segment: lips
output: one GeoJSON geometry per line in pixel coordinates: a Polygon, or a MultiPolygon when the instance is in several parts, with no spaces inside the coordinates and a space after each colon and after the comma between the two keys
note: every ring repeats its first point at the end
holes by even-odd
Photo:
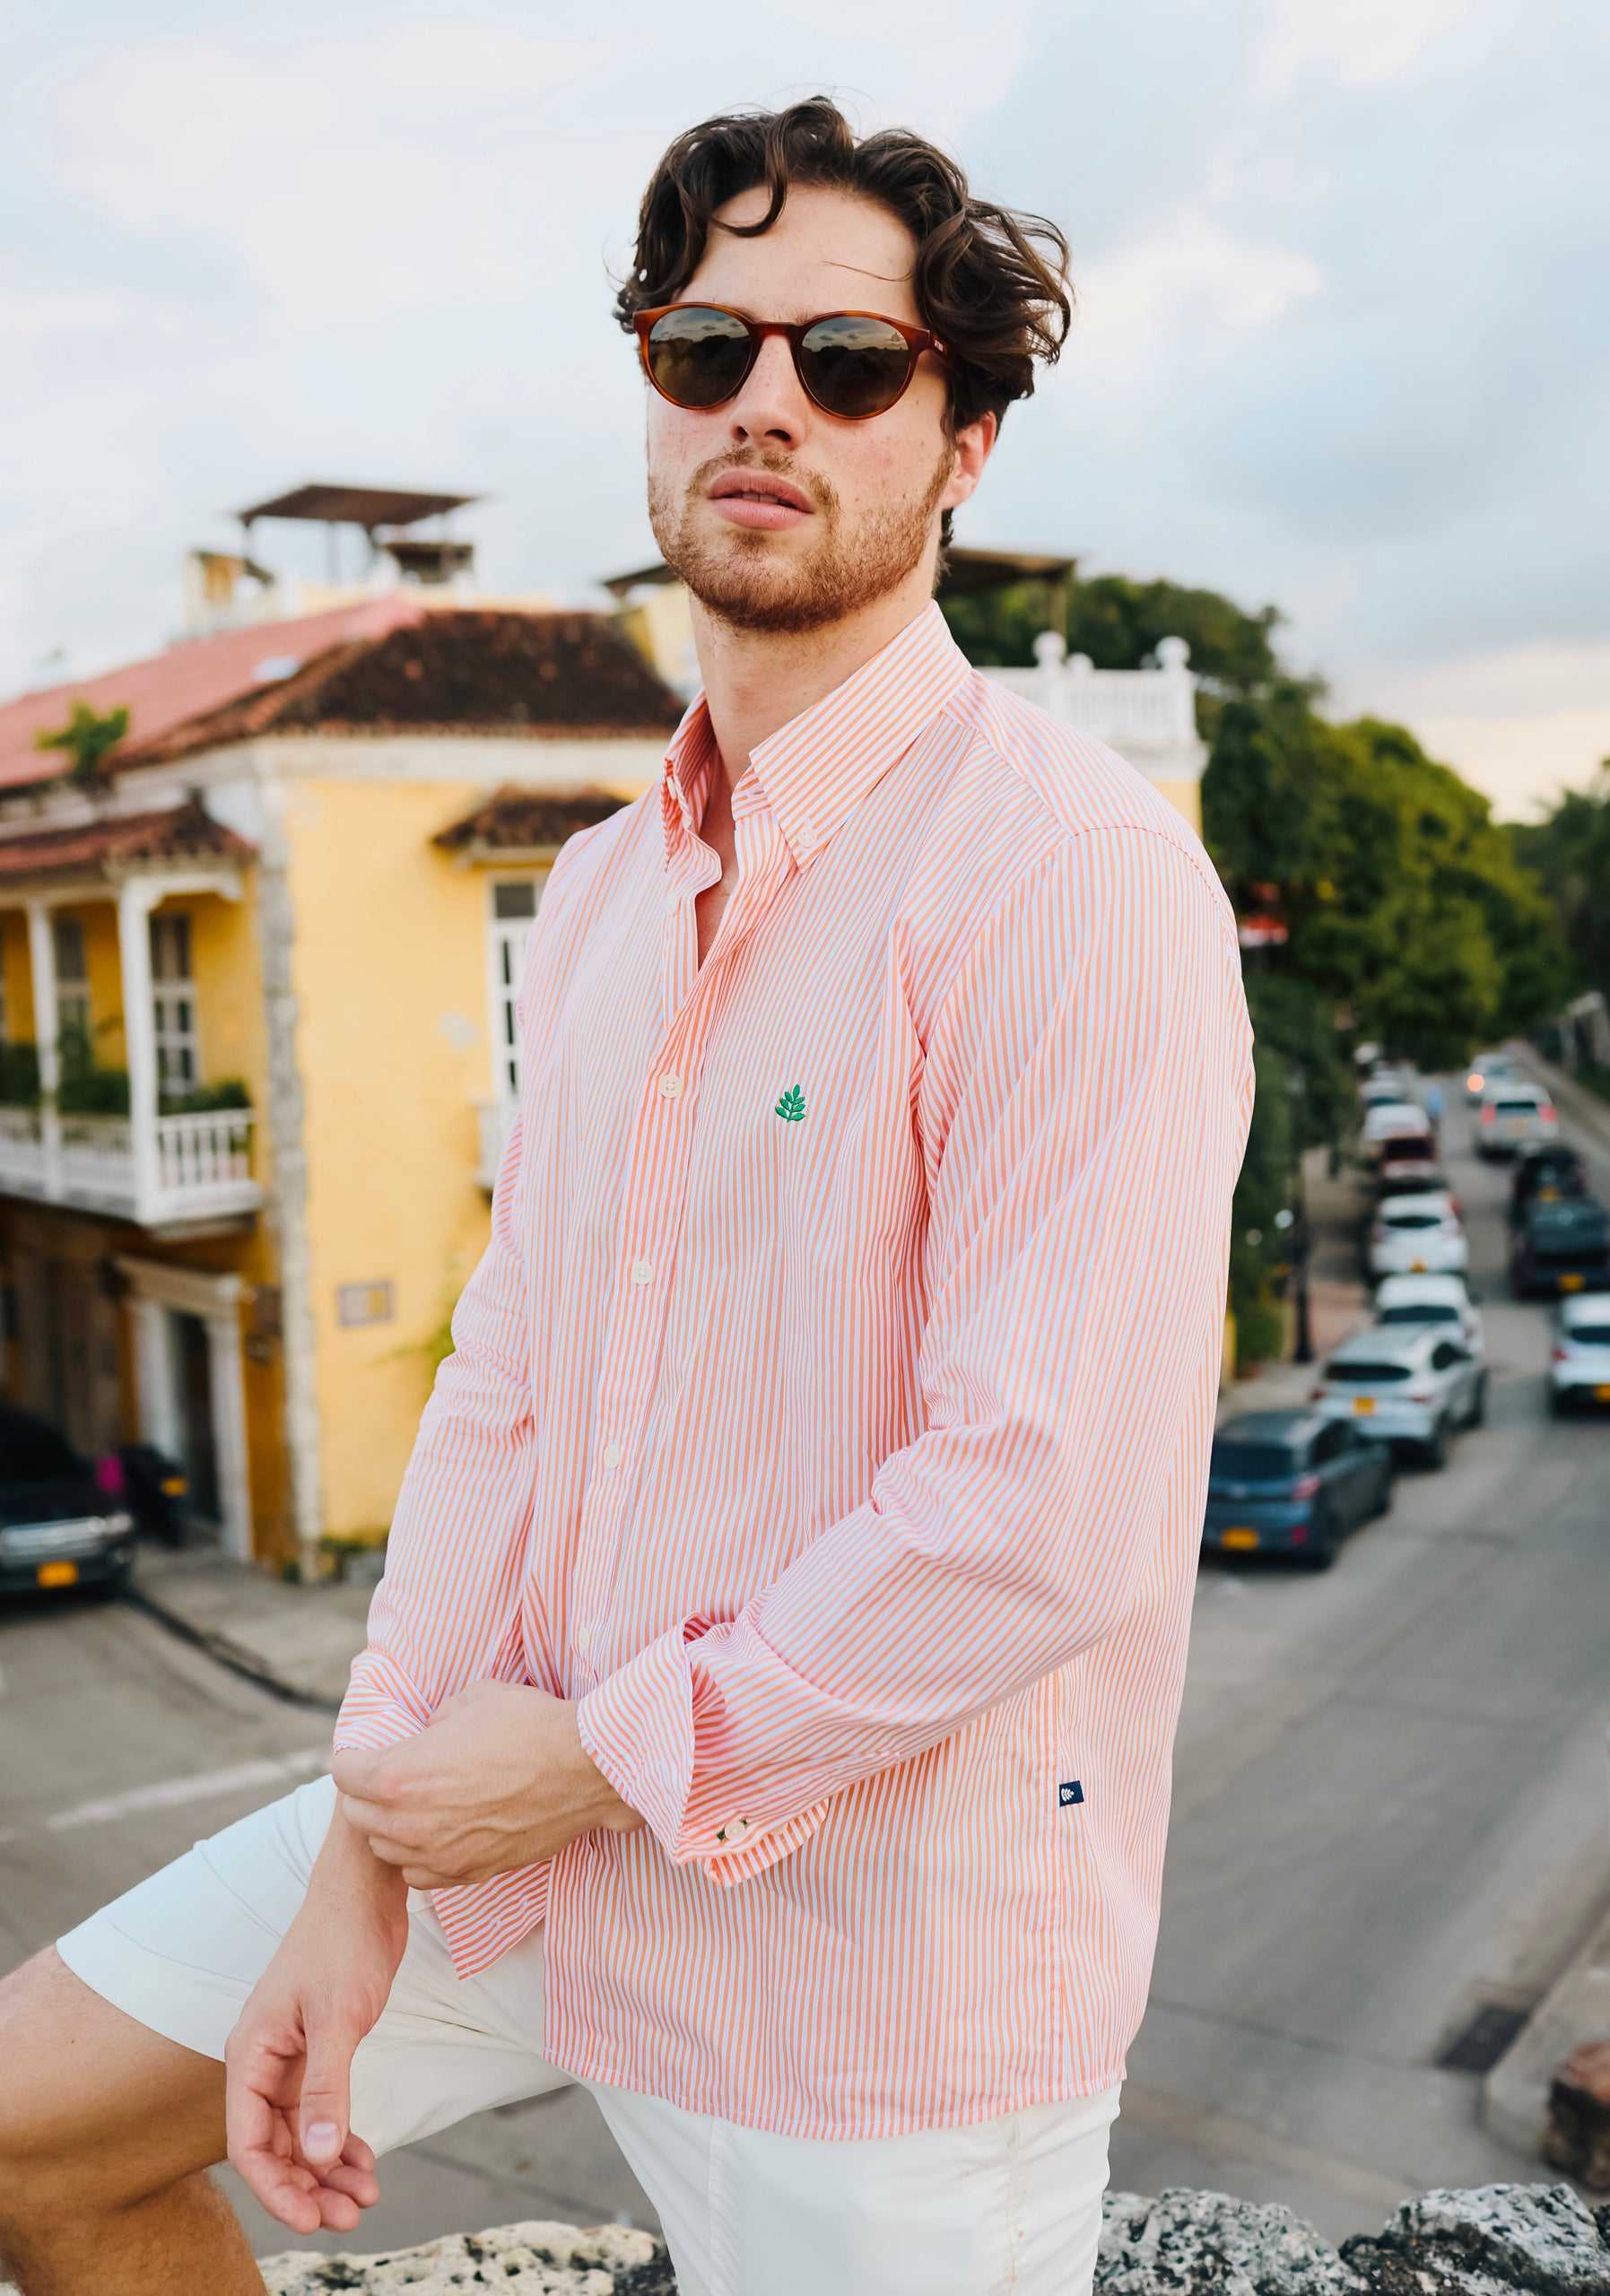
{"type": "Polygon", "coordinates": [[[770,473],[739,469],[724,473],[709,486],[709,498],[722,516],[733,523],[753,528],[776,530],[796,526],[813,514],[813,505],[802,489],[770,473]]]}

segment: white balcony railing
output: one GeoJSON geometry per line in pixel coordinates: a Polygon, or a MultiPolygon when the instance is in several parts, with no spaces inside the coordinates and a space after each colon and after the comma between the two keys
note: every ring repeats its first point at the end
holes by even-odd
{"type": "Polygon", "coordinates": [[[252,1110],[233,1109],[157,1118],[149,1155],[140,1155],[132,1118],[0,1106],[0,1192],[114,1214],[151,1228],[178,1227],[195,1221],[243,1214],[257,1208],[262,1192],[251,1174],[252,1110]]]}
{"type": "Polygon", "coordinates": [[[1188,648],[1179,638],[1165,638],[1157,645],[1157,667],[1136,671],[1098,671],[1085,656],[1066,657],[1062,639],[1047,631],[1035,639],[1036,667],[987,670],[985,675],[1113,748],[1139,769],[1158,779],[1197,779],[1207,754],[1197,731],[1195,711],[1196,680],[1188,667],[1188,648]]]}

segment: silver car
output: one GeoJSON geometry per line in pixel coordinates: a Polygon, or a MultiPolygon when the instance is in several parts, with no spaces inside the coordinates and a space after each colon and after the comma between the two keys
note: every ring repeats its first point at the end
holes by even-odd
{"type": "Polygon", "coordinates": [[[1610,1405],[1610,1294],[1577,1293],[1562,1299],[1556,1310],[1549,1375],[1549,1407],[1557,1416],[1583,1406],[1610,1405]]]}
{"type": "Polygon", "coordinates": [[[1484,1361],[1484,1333],[1483,1320],[1462,1276],[1454,1274],[1408,1274],[1388,1276],[1379,1283],[1374,1298],[1376,1325],[1392,1327],[1440,1325],[1452,1329],[1478,1361],[1484,1361]]]}
{"type": "Polygon", "coordinates": [[[1485,1160],[1516,1155],[1529,1148],[1551,1144],[1560,1137],[1557,1114],[1550,1096],[1542,1087],[1519,1080],[1496,1082],[1484,1092],[1478,1117],[1475,1144],[1478,1153],[1485,1160]]]}
{"type": "Polygon", "coordinates": [[[1449,1434],[1458,1429],[1480,1424],[1485,1416],[1486,1371],[1460,1335],[1436,1326],[1379,1326],[1357,1333],[1343,1343],[1325,1367],[1312,1400],[1315,1409],[1329,1416],[1351,1420],[1397,1448],[1413,1450],[1432,1467],[1445,1465],[1449,1434]]]}
{"type": "Polygon", "coordinates": [[[1497,1084],[1518,1079],[1519,1074],[1514,1059],[1508,1054],[1497,1050],[1476,1053],[1466,1076],[1464,1087],[1465,1101],[1468,1109],[1479,1108],[1487,1091],[1497,1084]]]}
{"type": "Polygon", "coordinates": [[[1368,1269],[1373,1278],[1411,1274],[1464,1274],[1468,1263],[1468,1245],[1451,1196],[1445,1191],[1386,1196],[1377,1206],[1368,1248],[1368,1269]]]}

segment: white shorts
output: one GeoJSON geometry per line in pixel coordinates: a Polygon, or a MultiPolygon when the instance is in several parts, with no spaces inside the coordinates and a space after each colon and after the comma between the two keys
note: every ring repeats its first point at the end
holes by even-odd
{"type": "MultiPolygon", "coordinates": [[[[1084,2296],[1092,2280],[1117,2092],[1023,2109],[988,2122],[875,2140],[816,2141],[773,2135],[604,2083],[588,2083],[630,2167],[657,2207],[683,2296],[1084,2296]]],[[[95,1992],[144,2025],[190,2049],[222,2059],[230,2030],[298,1909],[334,1809],[335,1787],[323,1777],[212,1837],[62,1938],[61,1958],[95,1992]]],[[[411,1894],[409,1939],[385,2013],[355,2053],[351,2124],[380,2154],[485,2109],[568,2084],[571,2076],[545,2059],[543,1942],[537,1931],[472,1979],[458,1980],[428,1896],[411,1894]]]]}

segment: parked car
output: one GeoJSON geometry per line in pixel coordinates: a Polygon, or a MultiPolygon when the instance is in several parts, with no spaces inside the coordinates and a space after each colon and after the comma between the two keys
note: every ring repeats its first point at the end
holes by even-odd
{"type": "Polygon", "coordinates": [[[1501,1051],[1494,1050],[1476,1054],[1466,1076],[1464,1088],[1466,1107],[1478,1108],[1490,1089],[1518,1075],[1516,1065],[1511,1057],[1501,1051]]]}
{"type": "Polygon", "coordinates": [[[1397,1136],[1429,1137],[1423,1111],[1415,1104],[1403,1100],[1384,1100],[1366,1107],[1362,1127],[1362,1139],[1365,1149],[1378,1152],[1385,1142],[1397,1136]]]}
{"type": "Polygon", "coordinates": [[[97,1583],[114,1587],[126,1576],[132,1555],[135,1522],[125,1501],[122,1470],[114,1454],[91,1462],[81,1457],[52,1425],[32,1413],[0,1404],[0,1593],[97,1583]]]}
{"type": "Polygon", "coordinates": [[[1468,1246],[1452,1196],[1445,1192],[1386,1196],[1377,1205],[1367,1252],[1368,1269],[1372,1278],[1411,1273],[1465,1273],[1468,1263],[1468,1246]]]}
{"type": "Polygon", "coordinates": [[[187,1513],[181,1503],[188,1494],[189,1483],[178,1463],[153,1445],[136,1443],[121,1447],[116,1455],[124,1471],[126,1500],[135,1519],[137,1532],[178,1547],[184,1543],[187,1513]]]}
{"type": "Polygon", "coordinates": [[[1513,1231],[1520,1227],[1527,1205],[1533,1201],[1553,1202],[1563,1197],[1581,1197],[1588,1194],[1586,1167],[1577,1150],[1558,1141],[1552,1144],[1526,1151],[1517,1161],[1512,1176],[1508,1213],[1509,1224],[1513,1231]]]}
{"type": "Polygon", "coordinates": [[[1484,1361],[1484,1334],[1482,1318],[1461,1275],[1427,1273],[1394,1275],[1383,1279],[1375,1294],[1375,1319],[1378,1326],[1388,1327],[1439,1326],[1455,1330],[1478,1362],[1484,1361]]]}
{"type": "Polygon", "coordinates": [[[1390,1505],[1395,1469],[1391,1449],[1351,1424],[1305,1411],[1251,1412],[1233,1420],[1214,1434],[1203,1538],[1205,1547],[1231,1552],[1272,1551],[1290,1552],[1317,1570],[1328,1566],[1343,1536],[1390,1505]]]}
{"type": "Polygon", "coordinates": [[[1405,1072],[1381,1065],[1375,1068],[1360,1088],[1361,1099],[1366,1109],[1384,1103],[1413,1103],[1414,1090],[1411,1079],[1405,1072]]]}
{"type": "Polygon", "coordinates": [[[1562,1299],[1556,1311],[1549,1376],[1549,1405],[1555,1415],[1590,1405],[1610,1406],[1610,1305],[1603,1298],[1584,1295],[1562,1299]]]}
{"type": "Polygon", "coordinates": [[[1484,1160],[1515,1155],[1532,1147],[1553,1144],[1558,1137],[1558,1119],[1552,1100],[1543,1087],[1519,1081],[1503,1083],[1489,1090],[1483,1100],[1477,1121],[1476,1151],[1484,1160]]]}
{"type": "Polygon", "coordinates": [[[1512,1286],[1519,1298],[1610,1289],[1610,1215],[1591,1197],[1534,1200],[1527,1208],[1512,1250],[1510,1267],[1512,1286]]]}
{"type": "Polygon", "coordinates": [[[1446,1195],[1458,1215],[1464,1215],[1461,1201],[1439,1165],[1426,1158],[1395,1159],[1382,1164],[1376,1177],[1374,1192],[1377,1202],[1388,1197],[1446,1195]]]}
{"type": "Polygon", "coordinates": [[[1449,1435],[1457,1429],[1480,1424],[1485,1416],[1486,1370],[1462,1340],[1432,1325],[1369,1328],[1343,1342],[1324,1369],[1312,1399],[1314,1408],[1327,1416],[1366,1424],[1369,1434],[1416,1454],[1433,1468],[1445,1465],[1449,1435]]]}
{"type": "Polygon", "coordinates": [[[1439,1152],[1437,1141],[1429,1132],[1423,1129],[1410,1133],[1395,1133],[1376,1144],[1380,1170],[1384,1171],[1388,1166],[1411,1163],[1436,1166],[1439,1152]]]}

